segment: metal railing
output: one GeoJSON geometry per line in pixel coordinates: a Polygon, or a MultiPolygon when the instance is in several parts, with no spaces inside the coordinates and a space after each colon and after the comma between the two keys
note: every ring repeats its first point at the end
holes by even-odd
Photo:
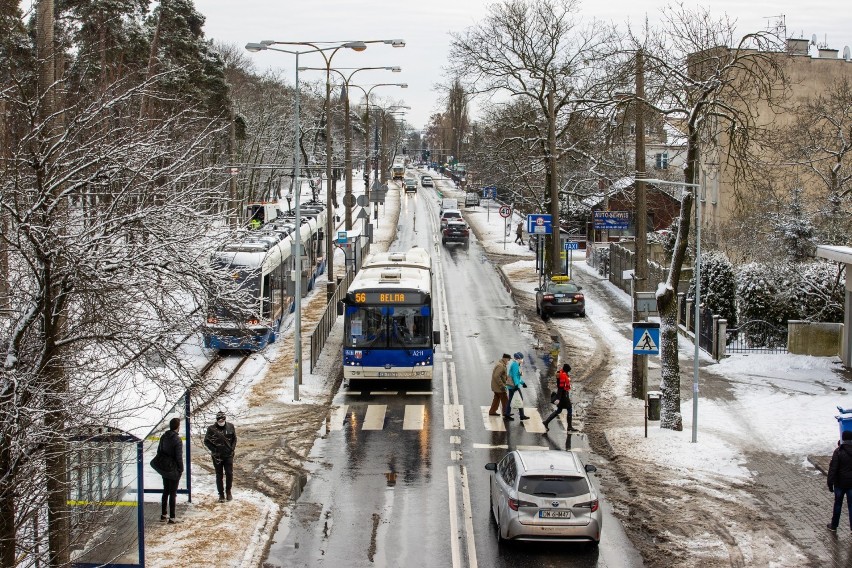
{"type": "Polygon", "coordinates": [[[356,273],[360,269],[364,259],[369,255],[370,244],[367,240],[361,249],[361,253],[355,256],[355,271],[349,266],[328,302],[324,312],[310,336],[310,365],[309,372],[313,373],[329,335],[337,319],[337,306],[346,294],[349,286],[354,278],[356,273]]]}

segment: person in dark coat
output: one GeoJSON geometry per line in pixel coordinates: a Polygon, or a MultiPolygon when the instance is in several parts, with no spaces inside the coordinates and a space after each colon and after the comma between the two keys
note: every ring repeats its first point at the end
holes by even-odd
{"type": "Polygon", "coordinates": [[[557,405],[556,409],[543,421],[546,430],[549,430],[549,423],[560,414],[562,410],[567,410],[567,427],[568,431],[576,431],[572,424],[573,411],[570,396],[571,383],[569,374],[571,367],[568,363],[564,363],[558,375],[558,381],[557,398],[555,402],[557,405]]]}
{"type": "Polygon", "coordinates": [[[518,223],[516,231],[516,236],[515,243],[523,245],[523,225],[522,223],[518,223]]]}
{"type": "Polygon", "coordinates": [[[218,411],[216,418],[216,423],[208,427],[204,440],[204,445],[211,453],[216,474],[216,483],[219,496],[219,502],[232,501],[233,460],[237,443],[237,436],[233,424],[226,421],[226,414],[222,411],[218,411]]]}
{"type": "Polygon", "coordinates": [[[180,418],[172,418],[169,423],[169,429],[160,437],[157,453],[171,460],[177,467],[168,473],[161,473],[163,485],[163,493],[161,503],[161,513],[160,522],[177,523],[176,516],[176,497],[178,485],[184,469],[183,458],[183,443],[178,432],[180,425],[180,418]],[[168,504],[168,518],[167,515],[167,502],[168,504]]]}
{"type": "Polygon", "coordinates": [[[852,431],[843,431],[841,441],[832,456],[829,467],[827,479],[828,489],[834,493],[834,503],[831,523],[826,527],[832,531],[836,531],[839,524],[844,497],[846,498],[850,524],[852,530],[852,431]]]}

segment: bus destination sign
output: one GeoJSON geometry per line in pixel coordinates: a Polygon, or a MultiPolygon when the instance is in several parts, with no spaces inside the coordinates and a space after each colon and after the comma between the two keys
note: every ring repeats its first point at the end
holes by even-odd
{"type": "Polygon", "coordinates": [[[374,291],[361,291],[357,292],[352,292],[348,295],[351,302],[355,304],[386,305],[419,305],[424,303],[424,296],[421,292],[411,291],[396,291],[392,292],[388,291],[384,292],[374,291]]]}

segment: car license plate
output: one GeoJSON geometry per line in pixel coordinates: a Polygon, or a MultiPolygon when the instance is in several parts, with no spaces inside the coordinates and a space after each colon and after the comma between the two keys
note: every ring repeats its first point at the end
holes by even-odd
{"type": "Polygon", "coordinates": [[[539,510],[539,518],[546,518],[565,519],[571,517],[571,510],[539,510]]]}
{"type": "Polygon", "coordinates": [[[570,303],[571,301],[571,299],[569,298],[561,298],[557,301],[559,301],[559,303],[570,303]]]}

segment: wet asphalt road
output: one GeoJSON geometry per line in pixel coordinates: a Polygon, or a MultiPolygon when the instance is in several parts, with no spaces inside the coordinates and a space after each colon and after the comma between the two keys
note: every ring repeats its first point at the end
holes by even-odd
{"type": "Polygon", "coordinates": [[[325,434],[315,444],[308,465],[310,476],[301,496],[280,525],[264,566],[536,566],[641,566],[641,562],[602,496],[604,516],[602,540],[598,548],[580,544],[518,543],[498,546],[488,501],[489,473],[483,465],[499,460],[509,448],[528,448],[577,451],[584,462],[595,463],[583,434],[568,435],[562,422],[544,435],[539,421],[550,409],[545,382],[553,370],[497,274],[474,237],[467,251],[460,245],[441,246],[438,234],[438,207],[434,191],[421,188],[416,196],[402,196],[398,235],[390,250],[406,250],[415,244],[432,252],[436,275],[434,308],[442,335],[442,345],[436,356],[435,375],[431,384],[353,385],[340,391],[333,402],[340,408],[329,417],[325,434]],[[526,404],[533,419],[524,423],[485,416],[490,400],[490,369],[503,352],[525,353],[526,404]]]}

